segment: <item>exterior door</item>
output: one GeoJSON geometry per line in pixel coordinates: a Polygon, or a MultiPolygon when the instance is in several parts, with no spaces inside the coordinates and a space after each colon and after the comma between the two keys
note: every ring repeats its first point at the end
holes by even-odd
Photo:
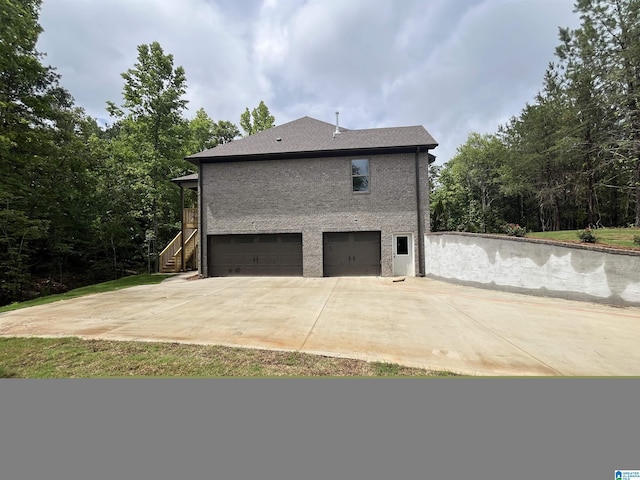
{"type": "Polygon", "coordinates": [[[393,272],[395,276],[412,276],[414,263],[413,258],[413,249],[412,234],[393,234],[393,272]]]}

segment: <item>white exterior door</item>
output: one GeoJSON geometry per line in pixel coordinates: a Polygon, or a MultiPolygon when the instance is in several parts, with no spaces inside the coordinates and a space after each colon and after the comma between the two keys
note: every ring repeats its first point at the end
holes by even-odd
{"type": "Polygon", "coordinates": [[[393,272],[394,276],[414,276],[413,245],[412,234],[393,234],[393,272]]]}

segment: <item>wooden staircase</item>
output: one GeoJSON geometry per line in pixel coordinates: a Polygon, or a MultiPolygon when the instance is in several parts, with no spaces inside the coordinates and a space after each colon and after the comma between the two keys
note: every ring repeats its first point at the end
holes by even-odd
{"type": "MultiPolygon", "coordinates": [[[[179,232],[174,238],[160,254],[160,269],[161,273],[176,273],[183,270],[182,259],[183,259],[182,250],[182,232],[179,232]]],[[[196,254],[198,242],[197,229],[194,229],[184,243],[184,260],[185,264],[196,254]]]]}
{"type": "Polygon", "coordinates": [[[197,215],[197,208],[183,209],[183,224],[186,238],[183,244],[183,231],[179,232],[160,254],[160,260],[159,264],[161,273],[176,273],[185,270],[182,261],[186,265],[197,253],[198,242],[197,215]],[[184,244],[184,256],[181,252],[184,244]]]}

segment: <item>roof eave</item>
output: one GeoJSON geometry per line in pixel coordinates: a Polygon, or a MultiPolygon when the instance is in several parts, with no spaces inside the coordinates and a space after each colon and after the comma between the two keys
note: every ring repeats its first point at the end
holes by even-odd
{"type": "Polygon", "coordinates": [[[196,165],[203,163],[219,163],[251,161],[279,160],[301,158],[320,158],[350,156],[391,154],[400,153],[426,152],[437,147],[437,143],[431,144],[400,146],[359,148],[324,150],[289,152],[267,153],[240,155],[208,156],[193,156],[185,157],[185,160],[196,165]]]}

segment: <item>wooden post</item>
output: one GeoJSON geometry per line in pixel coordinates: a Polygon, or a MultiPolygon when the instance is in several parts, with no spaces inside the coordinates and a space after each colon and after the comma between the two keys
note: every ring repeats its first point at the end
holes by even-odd
{"type": "Polygon", "coordinates": [[[182,184],[180,184],[181,196],[181,233],[182,231],[181,240],[181,266],[180,271],[185,271],[184,258],[184,244],[185,238],[184,215],[184,188],[182,184]]]}

